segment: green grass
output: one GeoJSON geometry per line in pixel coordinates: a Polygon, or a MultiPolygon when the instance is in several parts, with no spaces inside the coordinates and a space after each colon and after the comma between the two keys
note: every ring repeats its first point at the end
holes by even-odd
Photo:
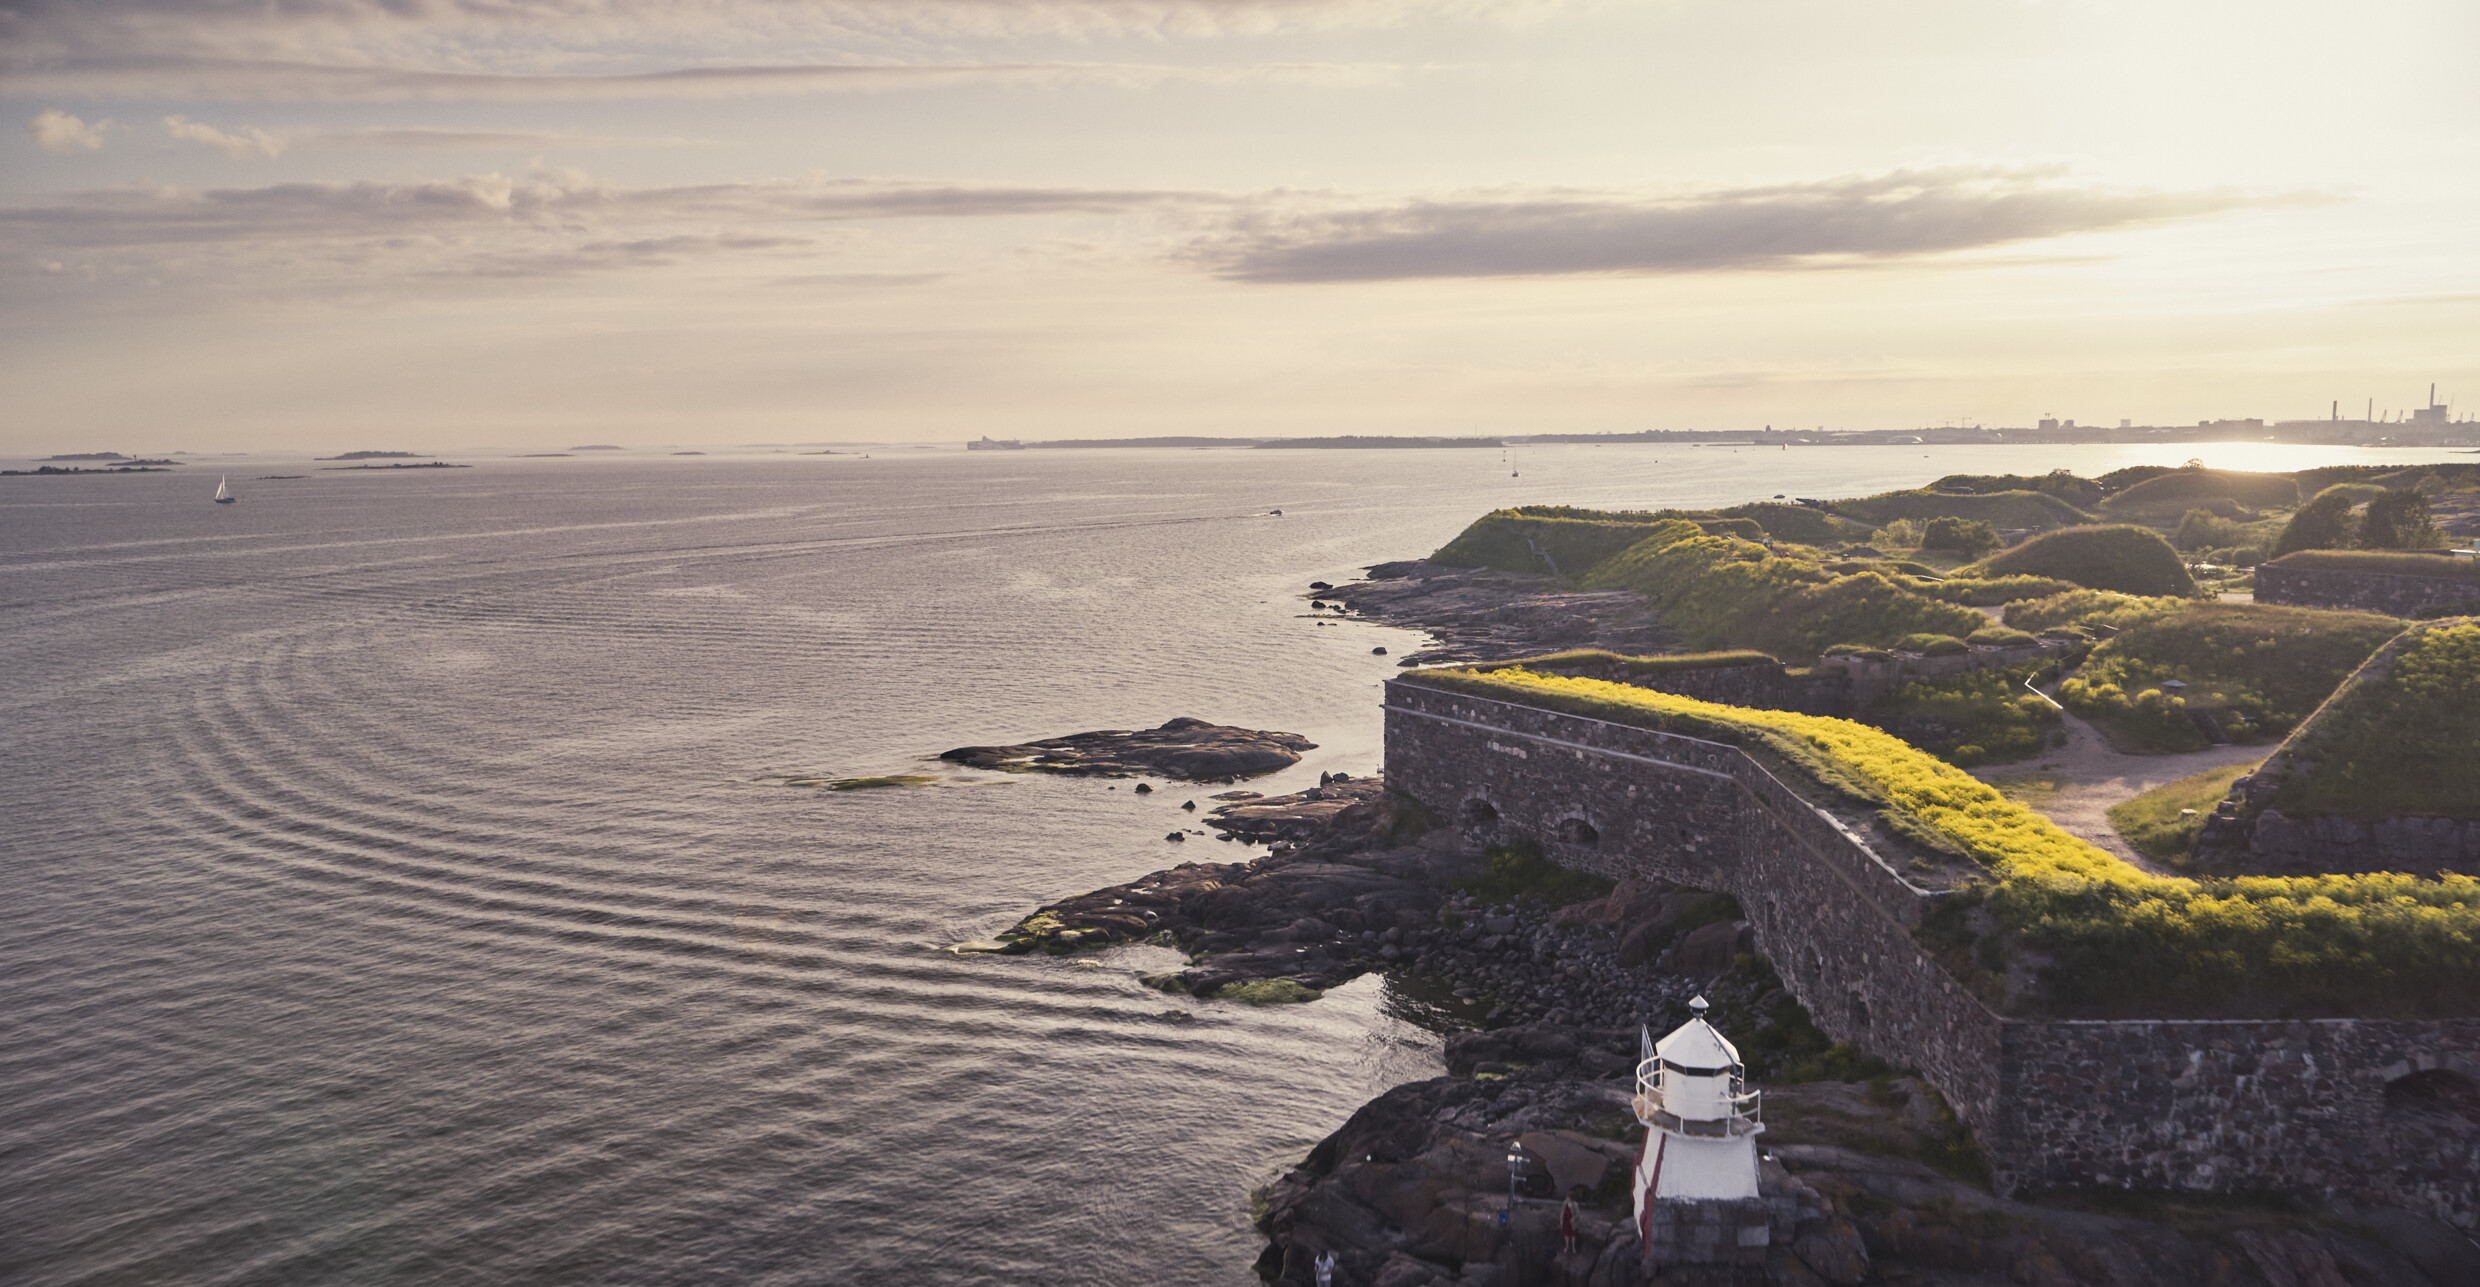
{"type": "Polygon", "coordinates": [[[2050,577],[2027,575],[2013,575],[1998,577],[1953,577],[1920,586],[1919,593],[1944,601],[1975,607],[2000,605],[2065,593],[2079,588],[2075,583],[2050,577]]]}
{"type": "Polygon", "coordinates": [[[2288,769],[2269,806],[2289,815],[2333,814],[2365,821],[2394,816],[2480,817],[2480,624],[2467,619],[2414,626],[2380,659],[2352,679],[2284,751],[2288,769]]]}
{"type": "Polygon", "coordinates": [[[1982,578],[2018,575],[2054,578],[2090,588],[2151,596],[2184,596],[2196,593],[2195,585],[2177,551],[2160,534],[2140,526],[2117,524],[2067,528],[2042,534],[1960,571],[1959,575],[1982,578]]]}
{"type": "MultiPolygon", "coordinates": [[[[2222,1017],[2261,1015],[2469,1013],[2480,1007],[2480,879],[2450,874],[2431,881],[2391,874],[2197,879],[2151,876],[2066,832],[1987,785],[1880,730],[1840,719],[1724,706],[1625,685],[1504,670],[1487,674],[1448,670],[1412,672],[1406,682],[1737,744],[1823,796],[1874,801],[1988,869],[1995,879],[1951,893],[1941,907],[1941,922],[1968,934],[1974,908],[1986,907],[2006,944],[2038,954],[2043,1007],[2055,1013],[2222,1017]]],[[[1961,948],[1971,960],[1988,955],[1984,940],[1961,948]]]]}
{"type": "Polygon", "coordinates": [[[1964,634],[1986,622],[1977,612],[1916,594],[1881,573],[1863,572],[1837,578],[1809,560],[1770,557],[1762,546],[1728,537],[1702,536],[1682,540],[1656,536],[1636,545],[1578,578],[1587,589],[1632,589],[1652,599],[1664,624],[1693,649],[1751,648],[1785,659],[1809,659],[1836,643],[1884,644],[1917,632],[1964,634]]]}
{"type": "Polygon", "coordinates": [[[1992,493],[2012,491],[2035,491],[2053,495],[2081,509],[2089,510],[2105,493],[2103,487],[2095,481],[2082,478],[2062,469],[2038,476],[2014,474],[1992,475],[1949,475],[1930,485],[1932,491],[1966,490],[1978,493],[1992,493]]]}
{"type": "Polygon", "coordinates": [[[1834,512],[1881,527],[1902,518],[1923,522],[1936,516],[1983,521],[1997,529],[2047,529],[2090,523],[2094,516],[2056,496],[2037,491],[2014,491],[1969,495],[1943,495],[1929,490],[1913,490],[1827,503],[1834,512]]]}
{"type": "Polygon", "coordinates": [[[1580,518],[1538,512],[1552,507],[1537,507],[1537,511],[1503,510],[1484,516],[1431,556],[1431,561],[1450,566],[1487,568],[1518,573],[1544,573],[1552,570],[1540,555],[1547,554],[1560,572],[1572,577],[1651,536],[1667,534],[1673,540],[1702,533],[1695,525],[1675,520],[1580,518]]]}
{"type": "Polygon", "coordinates": [[[2106,591],[2076,590],[2042,599],[2010,603],[2003,614],[2006,626],[2035,632],[2064,626],[2105,631],[2126,629],[2145,621],[2184,610],[2192,602],[2181,598],[2135,596],[2106,591]]]}
{"type": "Polygon", "coordinates": [[[2480,560],[2441,555],[2369,550],[2312,549],[2295,552],[2274,560],[2270,566],[2303,571],[2375,573],[2468,581],[2480,585],[2480,560]]]}
{"type": "Polygon", "coordinates": [[[1216,998],[1256,1005],[1295,1004],[1316,1000],[1323,995],[1321,991],[1307,987],[1291,979],[1277,978],[1228,985],[1216,991],[1216,998]]]}
{"type": "Polygon", "coordinates": [[[1825,511],[1803,506],[1778,502],[1760,502],[1717,510],[1718,516],[1752,521],[1774,540],[1816,545],[1846,542],[1866,538],[1867,528],[1834,517],[1825,511]]]}
{"type": "Polygon", "coordinates": [[[2297,483],[2289,475],[2203,469],[2176,469],[2136,483],[2098,503],[2100,512],[2117,518],[2176,518],[2192,508],[2211,508],[2214,502],[2228,502],[2254,509],[2295,507],[2301,502],[2297,483]]]}
{"type": "Polygon", "coordinates": [[[2107,810],[2114,829],[2139,853],[2158,862],[2174,863],[2187,857],[2206,817],[2229,792],[2233,783],[2257,766],[2252,762],[2206,770],[2157,787],[2107,810]]]}
{"type": "Polygon", "coordinates": [[[1920,748],[1961,767],[2010,763],[2039,755],[2063,722],[2051,704],[2020,686],[2024,679],[2048,663],[2035,665],[1977,671],[1901,685],[1871,703],[1857,718],[1862,722],[1901,736],[1920,748]]]}
{"type": "Polygon", "coordinates": [[[2097,647],[2078,673],[2059,686],[2062,703],[2104,727],[2128,748],[2168,753],[2202,748],[2209,743],[2185,712],[2208,710],[2234,742],[2253,742],[2284,735],[2334,692],[2360,664],[2401,630],[2391,617],[2274,605],[2203,602],[2134,625],[2097,647]],[[2173,678],[2189,685],[2183,693],[2160,687],[2173,678]]]}
{"type": "Polygon", "coordinates": [[[1754,665],[1780,665],[1776,658],[1749,649],[1687,654],[1668,654],[1646,657],[1626,656],[1597,649],[1569,649],[1561,652],[1479,667],[1483,671],[1499,665],[1545,671],[1598,666],[1616,666],[1631,676],[1648,676],[1698,670],[1723,669],[1754,665]]]}

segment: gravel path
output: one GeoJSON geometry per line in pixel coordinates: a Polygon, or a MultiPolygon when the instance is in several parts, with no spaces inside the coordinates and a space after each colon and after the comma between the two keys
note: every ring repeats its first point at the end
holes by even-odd
{"type": "Polygon", "coordinates": [[[2134,755],[2115,750],[2092,725],[2070,713],[2062,713],[2069,740],[2065,747],[2051,750],[2032,763],[1990,766],[1973,771],[1975,776],[1995,784],[2015,786],[2022,801],[2066,829],[2148,872],[2176,874],[2137,853],[2120,837],[2106,815],[2109,808],[2166,783],[2212,768],[2261,760],[2275,748],[2268,746],[2221,746],[2195,752],[2166,755],[2134,755]],[[2045,790],[2043,783],[2055,783],[2055,790],[2045,790]]]}

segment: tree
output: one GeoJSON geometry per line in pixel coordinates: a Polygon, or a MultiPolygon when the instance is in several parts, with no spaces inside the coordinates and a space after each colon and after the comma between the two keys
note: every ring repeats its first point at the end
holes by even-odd
{"type": "Polygon", "coordinates": [[[2351,544],[2353,495],[2347,489],[2349,484],[2338,484],[2320,492],[2294,514],[2277,539],[2272,553],[2275,558],[2300,550],[2348,548],[2351,544]]]}
{"type": "Polygon", "coordinates": [[[2430,518],[2425,500],[2416,490],[2391,490],[2370,500],[2360,526],[2359,543],[2365,549],[2411,549],[2431,547],[2444,544],[2430,518]]]}
{"type": "Polygon", "coordinates": [[[1987,522],[1940,515],[1928,520],[1921,539],[1921,549],[1956,551],[1967,558],[1976,558],[2000,547],[2003,543],[1987,522]]]}

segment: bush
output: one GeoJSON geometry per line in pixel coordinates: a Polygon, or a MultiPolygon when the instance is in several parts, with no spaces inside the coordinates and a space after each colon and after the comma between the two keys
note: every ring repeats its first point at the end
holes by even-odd
{"type": "MultiPolygon", "coordinates": [[[[1724,706],[1623,685],[1502,671],[1487,675],[1435,670],[1408,676],[1409,682],[1733,743],[1762,753],[1831,795],[1880,801],[1993,871],[1996,882],[1948,896],[1958,915],[1978,901],[2013,940],[2050,958],[2040,977],[2052,1009],[2070,1013],[2182,1015],[2463,1014],[2480,1004],[2480,880],[2452,874],[2431,881],[2390,874],[2201,880],[2151,876],[2086,843],[1961,771],[1881,731],[1845,720],[1724,706]]],[[[2460,674],[2480,675],[2480,666],[2461,664],[2460,674]]]]}
{"type": "Polygon", "coordinates": [[[2097,648],[2077,674],[2059,687],[2063,703],[2143,748],[2165,752],[2198,749],[2208,742],[2187,714],[2191,709],[2210,712],[2233,741],[2248,742],[2281,736],[2317,707],[2363,662],[2401,629],[2393,619],[2374,615],[2259,604],[2203,603],[2135,624],[2097,648]],[[2175,678],[2189,686],[2182,695],[2160,686],[2175,678]]]}
{"type": "Polygon", "coordinates": [[[1762,546],[1728,537],[1698,536],[1682,539],[1669,532],[1641,542],[1591,570],[1580,582],[1588,588],[1637,590],[1655,603],[1665,623],[1691,648],[1751,647],[1781,658],[1812,658],[1835,642],[1885,643],[1915,631],[1966,632],[1984,620],[1970,609],[1925,598],[1874,572],[1835,577],[1807,560],[1770,557],[1762,546]]]}
{"type": "Polygon", "coordinates": [[[2300,504],[2297,483],[2286,475],[2189,468],[2168,471],[2129,486],[2100,502],[2099,511],[2114,517],[2167,517],[2219,501],[2254,508],[2287,508],[2300,504]]]}
{"type": "Polygon", "coordinates": [[[1905,636],[1895,643],[1897,650],[1921,653],[1930,656],[1956,655],[1968,651],[1964,640],[1951,635],[1930,633],[1913,633],[1905,636]]]}
{"type": "Polygon", "coordinates": [[[2204,509],[2191,509],[2184,516],[2172,540],[2179,549],[2191,551],[2247,545],[2262,546],[2276,540],[2284,524],[2278,519],[2247,521],[2223,516],[2204,509]]]}
{"type": "Polygon", "coordinates": [[[2354,542],[2357,527],[2351,510],[2372,492],[2383,490],[2362,485],[2343,483],[2326,488],[2299,509],[2284,527],[2273,546],[2272,552],[2275,558],[2300,550],[2349,548],[2354,542]]]}
{"type": "Polygon", "coordinates": [[[1994,606],[2070,592],[2078,588],[2073,583],[2052,578],[2020,575],[1992,578],[1954,577],[1920,587],[1920,593],[1945,601],[1972,606],[1994,606]]]}
{"type": "Polygon", "coordinates": [[[2003,615],[2007,626],[2034,631],[2043,631],[2062,626],[2122,630],[2142,622],[2184,610],[2190,601],[2166,597],[2141,597],[2105,591],[2077,590],[2031,601],[2010,603],[2003,615]]]}
{"type": "Polygon", "coordinates": [[[2046,748],[2050,732],[2063,722],[2051,704],[2020,686],[2040,665],[1976,671],[1900,685],[1870,704],[1857,718],[1962,767],[2012,762],[2034,756],[2046,748]]]}
{"type": "Polygon", "coordinates": [[[2447,544],[2444,535],[2433,526],[2425,500],[2414,490],[2395,490],[2370,500],[2361,523],[2358,544],[2367,549],[2409,549],[2442,548],[2447,544]]]}
{"type": "Polygon", "coordinates": [[[1976,558],[2000,547],[2003,543],[1987,522],[1942,516],[1929,519],[1924,526],[1921,548],[1956,552],[1966,558],[1976,558]]]}
{"type": "Polygon", "coordinates": [[[1864,530],[1818,509],[1779,502],[1759,502],[1716,511],[1720,517],[1752,521],[1774,540],[1814,544],[1825,544],[1850,540],[1865,534],[1864,530]]]}
{"type": "Polygon", "coordinates": [[[2068,528],[2040,535],[1959,572],[1971,576],[2029,575],[2051,577],[2095,589],[2151,596],[2193,596],[2197,589],[2177,551],[2157,533],[2142,527],[2120,524],[2068,528]]]}
{"type": "Polygon", "coordinates": [[[1965,641],[1970,644],[1978,646],[1997,647],[2022,646],[2038,643],[2037,637],[2027,632],[2002,626],[1990,626],[1973,632],[1965,641]]]}
{"type": "Polygon", "coordinates": [[[1533,900],[1553,907],[1609,895],[1614,883],[1607,878],[1557,865],[1546,858],[1539,844],[1528,839],[1509,846],[1488,850],[1483,873],[1456,883],[1458,890],[1493,904],[1533,900]]]}

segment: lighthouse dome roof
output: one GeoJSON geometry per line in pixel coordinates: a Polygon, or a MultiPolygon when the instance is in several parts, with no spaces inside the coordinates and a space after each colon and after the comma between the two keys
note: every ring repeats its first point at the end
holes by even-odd
{"type": "Polygon", "coordinates": [[[1667,1064],[1685,1070],[1720,1073],[1739,1066],[1741,1062],[1736,1047],[1700,1017],[1692,1019],[1655,1043],[1655,1053],[1667,1064]]]}

